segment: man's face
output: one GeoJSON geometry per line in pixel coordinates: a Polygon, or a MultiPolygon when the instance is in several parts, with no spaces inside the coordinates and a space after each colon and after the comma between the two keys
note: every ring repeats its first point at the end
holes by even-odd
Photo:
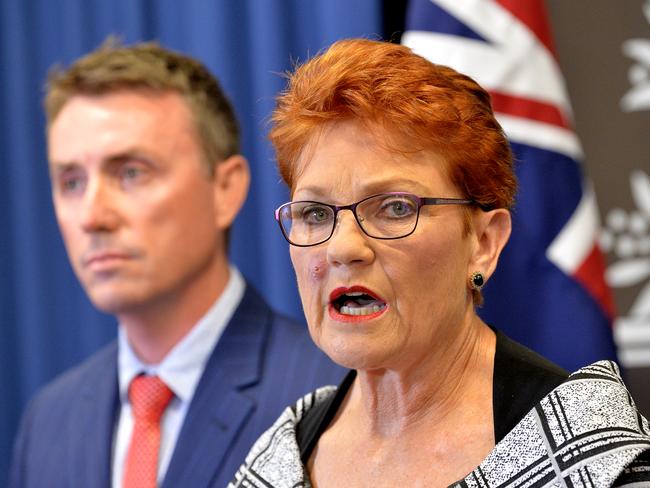
{"type": "Polygon", "coordinates": [[[49,129],[49,160],[54,204],[58,221],[73,268],[92,301],[102,311],[119,315],[184,298],[205,281],[206,273],[226,264],[222,228],[216,215],[215,184],[204,166],[203,153],[187,106],[182,97],[174,92],[158,93],[122,90],[99,96],[76,96],[67,102],[49,129]]]}

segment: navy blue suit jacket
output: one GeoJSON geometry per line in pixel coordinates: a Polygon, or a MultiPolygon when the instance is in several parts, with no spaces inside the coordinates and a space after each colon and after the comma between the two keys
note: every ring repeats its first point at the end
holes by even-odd
{"type": "MultiPolygon", "coordinates": [[[[163,483],[162,487],[224,487],[231,479],[257,437],[273,423],[285,407],[317,386],[339,383],[344,373],[314,346],[305,327],[275,313],[251,287],[247,286],[245,295],[209,359],[186,416],[163,483]]],[[[113,434],[119,408],[117,369],[117,345],[113,342],[80,365],[64,374],[43,389],[31,402],[23,417],[14,449],[10,486],[17,488],[29,487],[68,488],[78,487],[109,488],[111,480],[111,462],[113,434]]]]}

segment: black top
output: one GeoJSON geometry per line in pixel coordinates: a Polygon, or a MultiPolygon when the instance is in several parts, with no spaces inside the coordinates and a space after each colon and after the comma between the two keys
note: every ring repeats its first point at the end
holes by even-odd
{"type": "MultiPolygon", "coordinates": [[[[495,330],[497,339],[494,364],[493,385],[493,418],[496,444],[500,441],[544,396],[564,381],[568,376],[567,372],[524,346],[510,339],[499,331],[495,330]]],[[[356,371],[351,370],[345,377],[334,395],[308,411],[297,426],[297,441],[300,449],[302,462],[306,464],[318,440],[338,411],[356,376],[356,371]]]]}

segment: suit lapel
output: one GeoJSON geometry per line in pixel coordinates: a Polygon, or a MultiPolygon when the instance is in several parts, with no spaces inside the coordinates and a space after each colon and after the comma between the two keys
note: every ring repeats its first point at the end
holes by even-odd
{"type": "Polygon", "coordinates": [[[263,349],[268,326],[269,312],[252,289],[248,285],[243,299],[211,355],[197,387],[182,428],[162,487],[190,486],[199,488],[208,486],[221,467],[228,451],[255,406],[254,400],[243,394],[241,390],[259,381],[263,349]]]}
{"type": "Polygon", "coordinates": [[[73,408],[75,417],[78,421],[78,427],[74,435],[74,441],[71,448],[76,452],[69,458],[74,460],[74,466],[69,467],[75,481],[74,486],[91,486],[101,488],[110,488],[113,431],[116,414],[119,405],[117,371],[117,348],[115,343],[102,352],[102,360],[98,361],[93,369],[88,375],[80,392],[80,397],[73,408]]]}

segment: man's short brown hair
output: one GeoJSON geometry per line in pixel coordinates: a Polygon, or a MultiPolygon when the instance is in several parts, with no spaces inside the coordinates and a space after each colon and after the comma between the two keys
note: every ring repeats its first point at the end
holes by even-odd
{"type": "Polygon", "coordinates": [[[195,123],[210,174],[213,174],[216,163],[240,152],[239,130],[233,108],[215,78],[203,64],[193,58],[168,50],[153,42],[123,46],[112,36],[96,50],[79,59],[68,68],[56,67],[49,73],[44,103],[49,127],[67,102],[76,95],[100,95],[121,90],[175,91],[185,98],[195,123]]]}

